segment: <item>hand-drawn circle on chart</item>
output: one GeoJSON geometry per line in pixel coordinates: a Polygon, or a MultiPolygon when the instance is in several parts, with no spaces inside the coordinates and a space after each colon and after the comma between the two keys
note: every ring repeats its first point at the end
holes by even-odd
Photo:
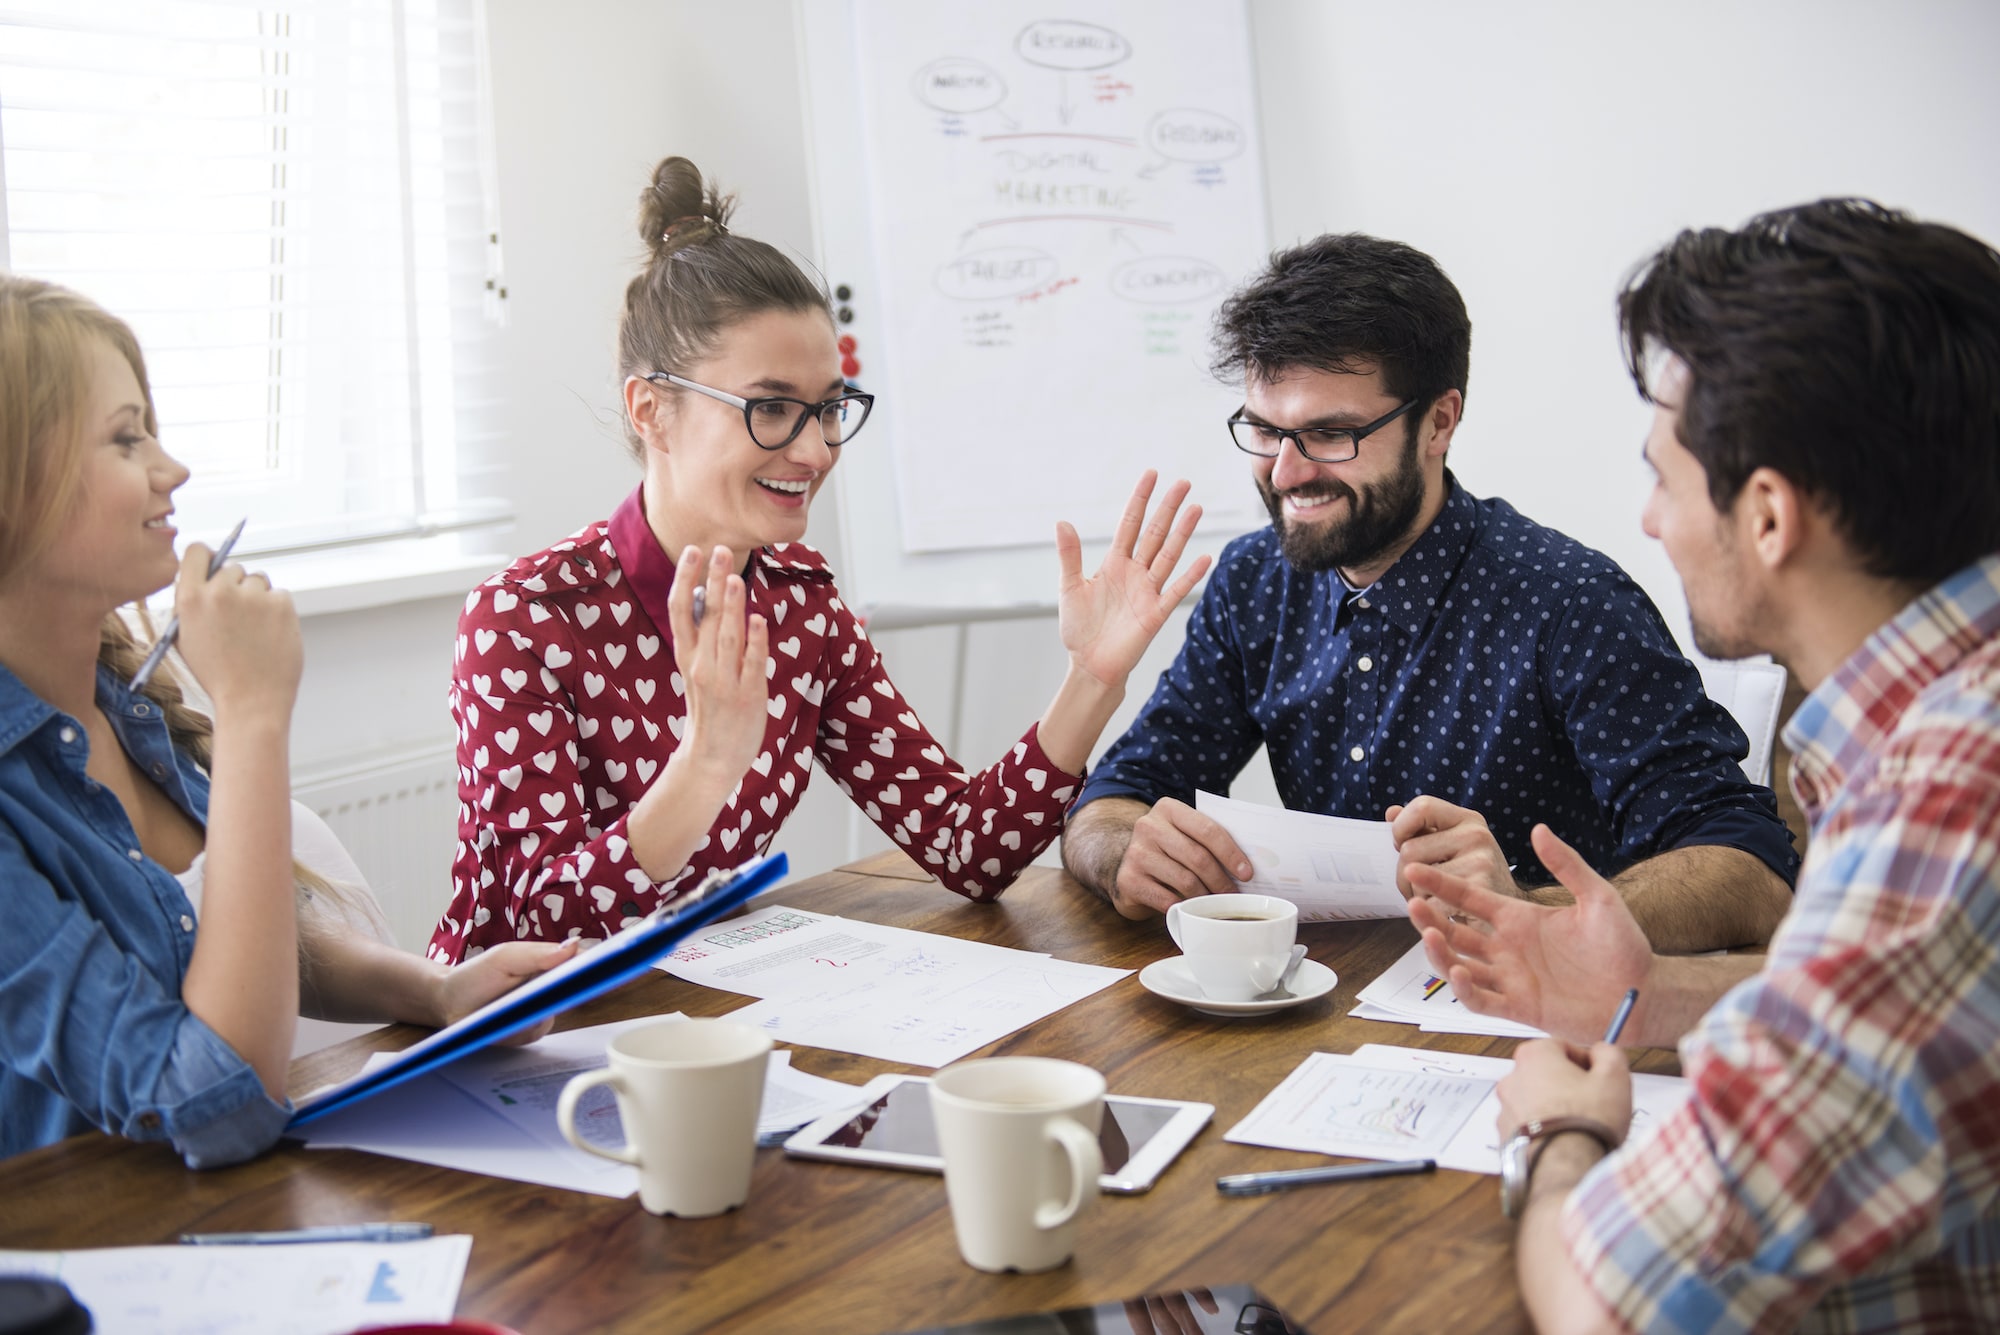
{"type": "Polygon", "coordinates": [[[1028,63],[1045,68],[1066,71],[1087,71],[1107,68],[1131,58],[1130,42],[1117,32],[1099,25],[1064,19],[1049,19],[1031,23],[1017,35],[1015,46],[1017,55],[1028,63]]]}
{"type": "Polygon", "coordinates": [[[1247,136],[1242,126],[1218,113],[1196,108],[1178,108],[1157,113],[1147,125],[1144,140],[1153,150],[1170,159],[1196,163],[1219,162],[1240,155],[1247,145],[1247,136]]]}
{"type": "Polygon", "coordinates": [[[1110,291],[1121,298],[1147,304],[1174,304],[1205,299],[1220,291],[1226,284],[1225,274],[1210,261],[1188,256],[1145,256],[1122,263],[1109,276],[1110,291]]]}
{"type": "Polygon", "coordinates": [[[1001,246],[972,252],[955,257],[937,270],[934,281],[940,293],[953,300],[988,301],[1032,291],[1057,277],[1060,265],[1057,259],[1046,252],[1023,246],[1001,246]]]}
{"type": "Polygon", "coordinates": [[[921,102],[937,111],[956,114],[968,114],[990,109],[1004,100],[1007,94],[1006,82],[998,73],[980,62],[962,57],[948,57],[926,64],[913,76],[912,91],[921,102]]]}

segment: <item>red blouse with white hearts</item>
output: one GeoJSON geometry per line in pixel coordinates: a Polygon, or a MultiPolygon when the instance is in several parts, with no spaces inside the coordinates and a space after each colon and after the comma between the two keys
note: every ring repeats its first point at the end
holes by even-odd
{"type": "Polygon", "coordinates": [[[765,744],[685,868],[657,884],[630,858],[625,819],[675,748],[687,716],[665,605],[674,567],[648,528],[637,491],[609,519],[516,563],[471,592],[460,620],[450,701],[457,726],[460,806],[453,898],[430,941],[429,956],[450,963],[506,940],[607,936],[720,868],[731,868],[764,851],[802,794],[816,759],[868,816],[954,891],[974,899],[993,899],[1051,841],[1080,779],[1052,765],[1031,729],[998,763],[974,776],[960,770],[925,729],[884,672],[878,653],[840,596],[821,555],[798,543],[757,550],[747,569],[749,604],[770,626],[771,676],[765,744]]]}

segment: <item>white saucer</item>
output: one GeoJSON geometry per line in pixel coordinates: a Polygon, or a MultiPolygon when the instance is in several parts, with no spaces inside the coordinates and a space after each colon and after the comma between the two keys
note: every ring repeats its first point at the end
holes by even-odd
{"type": "Polygon", "coordinates": [[[1210,1015],[1234,1018],[1287,1009],[1316,999],[1329,993],[1337,985],[1337,975],[1333,970],[1309,958],[1301,961],[1286,992],[1241,1002],[1219,1001],[1204,996],[1182,956],[1172,956],[1145,966],[1138,975],[1140,984],[1154,994],[1210,1015]]]}

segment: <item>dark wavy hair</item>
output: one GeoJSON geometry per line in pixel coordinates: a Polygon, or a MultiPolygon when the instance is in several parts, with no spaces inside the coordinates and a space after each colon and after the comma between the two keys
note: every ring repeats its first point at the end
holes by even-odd
{"type": "Polygon", "coordinates": [[[1685,231],[1634,271],[1617,302],[1627,364],[1642,396],[1651,399],[1646,371],[1657,350],[1673,352],[1692,373],[1679,427],[1681,442],[1705,468],[1711,501],[1728,511],[1753,471],[1768,466],[1825,506],[1871,575],[1929,585],[2000,547],[2000,254],[1961,231],[1858,199],[1828,199],[1760,215],[1738,230],[1685,231]]]}
{"type": "Polygon", "coordinates": [[[1247,376],[1267,380],[1295,367],[1355,374],[1379,368],[1387,394],[1427,407],[1449,389],[1465,390],[1468,378],[1471,325],[1460,292],[1432,258],[1409,246],[1357,233],[1325,235],[1272,255],[1266,271],[1224,302],[1215,318],[1213,372],[1226,383],[1239,384],[1247,376]]]}

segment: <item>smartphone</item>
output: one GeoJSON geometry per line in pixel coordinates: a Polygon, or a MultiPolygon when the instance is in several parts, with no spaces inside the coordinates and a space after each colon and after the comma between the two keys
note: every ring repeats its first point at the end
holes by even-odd
{"type": "MultiPolygon", "coordinates": [[[[831,1114],[802,1128],[785,1141],[785,1151],[793,1156],[941,1173],[942,1159],[930,1111],[928,1077],[884,1074],[861,1089],[862,1107],[831,1114]]],[[[1146,1190],[1213,1116],[1212,1104],[1108,1094],[1099,1137],[1103,1157],[1102,1190],[1134,1194],[1146,1190]]]]}

